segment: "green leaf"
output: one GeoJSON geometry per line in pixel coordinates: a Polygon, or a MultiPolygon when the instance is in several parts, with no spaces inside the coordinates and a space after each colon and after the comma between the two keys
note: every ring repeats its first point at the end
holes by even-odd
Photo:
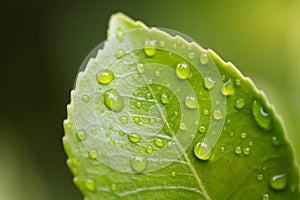
{"type": "Polygon", "coordinates": [[[261,91],[257,90],[251,80],[245,77],[230,63],[222,61],[211,49],[205,50],[187,37],[175,32],[168,33],[155,28],[149,28],[140,22],[135,22],[121,13],[117,13],[111,17],[108,30],[109,39],[101,46],[96,47],[87,63],[84,63],[84,70],[78,74],[75,88],[71,93],[71,102],[68,106],[68,118],[64,121],[65,135],[63,140],[68,159],[67,163],[75,177],[74,181],[86,198],[91,200],[102,199],[299,199],[298,170],[295,166],[292,151],[285,138],[281,121],[261,91]]]}

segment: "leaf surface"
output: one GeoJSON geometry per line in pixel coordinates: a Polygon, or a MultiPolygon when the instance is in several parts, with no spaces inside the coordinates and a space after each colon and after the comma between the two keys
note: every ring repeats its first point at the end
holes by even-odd
{"type": "Polygon", "coordinates": [[[99,45],[78,76],[75,89],[71,93],[71,102],[68,106],[68,118],[64,121],[65,135],[63,140],[68,159],[67,163],[75,177],[74,182],[87,199],[205,199],[299,199],[298,173],[290,146],[285,139],[281,121],[262,93],[258,91],[250,79],[245,77],[230,63],[223,62],[212,50],[205,50],[185,36],[165,32],[155,28],[149,28],[140,22],[135,22],[120,12],[111,17],[108,32],[109,38],[100,49],[99,45]]]}

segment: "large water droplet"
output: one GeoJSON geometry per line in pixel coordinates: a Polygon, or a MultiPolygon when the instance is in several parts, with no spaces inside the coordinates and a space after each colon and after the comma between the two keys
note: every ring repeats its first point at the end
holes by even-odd
{"type": "Polygon", "coordinates": [[[108,84],[114,79],[114,75],[111,70],[107,69],[105,69],[100,71],[99,71],[96,76],[97,80],[99,84],[107,85],[108,84]]]}
{"type": "Polygon", "coordinates": [[[208,143],[207,143],[203,141],[199,141],[194,147],[194,153],[196,157],[202,160],[208,160],[212,155],[212,150],[208,143]]]}
{"type": "Polygon", "coordinates": [[[208,62],[208,55],[205,53],[204,53],[200,55],[200,60],[201,64],[207,64],[208,62]]]}
{"type": "Polygon", "coordinates": [[[104,103],[108,109],[109,109],[116,112],[120,112],[123,108],[124,104],[123,99],[120,95],[117,90],[113,89],[109,89],[105,91],[103,95],[104,97],[104,103]]]}
{"type": "Polygon", "coordinates": [[[230,78],[227,82],[225,82],[222,88],[222,94],[226,96],[231,95],[234,93],[235,87],[234,89],[234,84],[231,80],[230,78]]]}
{"type": "Polygon", "coordinates": [[[193,109],[197,107],[197,99],[196,101],[195,97],[191,96],[187,96],[185,99],[185,104],[187,108],[193,109]]]}
{"type": "Polygon", "coordinates": [[[130,158],[130,165],[133,171],[139,173],[141,173],[145,171],[147,166],[147,157],[144,155],[135,155],[130,158]]]}
{"type": "Polygon", "coordinates": [[[96,186],[93,180],[89,179],[88,179],[84,181],[84,185],[88,190],[93,191],[96,189],[96,186]]]}
{"type": "Polygon", "coordinates": [[[150,40],[152,41],[147,40],[145,41],[144,50],[145,54],[150,57],[154,56],[156,53],[156,40],[150,40]]]}
{"type": "Polygon", "coordinates": [[[282,190],[286,188],[287,184],[287,178],[286,174],[276,174],[278,175],[274,175],[271,179],[270,184],[271,188],[273,188],[275,190],[282,190]]]}
{"type": "Polygon", "coordinates": [[[128,138],[130,142],[135,143],[139,142],[141,138],[142,137],[138,134],[134,133],[130,133],[129,135],[128,133],[128,138]]]}
{"type": "Polygon", "coordinates": [[[124,49],[120,48],[120,50],[119,48],[115,54],[115,57],[119,59],[123,57],[124,57],[124,56],[126,53],[124,49]]]}
{"type": "Polygon", "coordinates": [[[245,106],[245,99],[241,98],[240,98],[236,101],[235,106],[237,109],[243,109],[245,106]]]}
{"type": "Polygon", "coordinates": [[[161,101],[163,104],[167,104],[169,102],[167,94],[163,93],[162,93],[161,97],[161,101]]]}
{"type": "Polygon", "coordinates": [[[215,83],[215,82],[212,78],[208,77],[205,77],[204,80],[204,87],[209,90],[210,89],[212,89],[214,87],[215,83]]]}
{"type": "Polygon", "coordinates": [[[76,135],[77,139],[80,141],[84,141],[87,137],[86,133],[84,132],[86,131],[78,131],[76,135]]]}
{"type": "Polygon", "coordinates": [[[176,72],[177,76],[181,79],[187,79],[189,76],[190,72],[190,68],[189,64],[185,63],[178,63],[176,67],[176,72]]]}
{"type": "Polygon", "coordinates": [[[253,115],[257,123],[263,128],[267,130],[271,130],[272,128],[272,122],[271,118],[267,112],[266,112],[262,106],[258,101],[254,101],[253,105],[252,110],[253,115]]]}
{"type": "Polygon", "coordinates": [[[164,141],[162,139],[155,137],[154,140],[155,145],[160,148],[162,148],[164,145],[164,141]]]}

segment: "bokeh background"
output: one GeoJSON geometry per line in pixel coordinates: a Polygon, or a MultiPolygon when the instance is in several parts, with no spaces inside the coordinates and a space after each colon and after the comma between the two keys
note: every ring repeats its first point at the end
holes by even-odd
{"type": "Polygon", "coordinates": [[[184,1],[164,0],[143,1],[139,0],[116,0],[60,1],[53,0],[39,1],[31,1],[12,0],[0,2],[1,39],[0,90],[1,94],[0,103],[0,199],[13,200],[78,200],[83,198],[72,182],[72,176],[66,166],[65,162],[66,158],[61,141],[63,135],[62,122],[66,117],[66,105],[69,101],[69,94],[71,90],[79,68],[86,55],[98,44],[105,39],[108,19],[111,14],[116,12],[121,11],[136,19],[142,20],[149,25],[173,29],[189,35],[204,47],[213,48],[223,59],[231,61],[240,69],[243,74],[252,78],[259,88],[263,89],[282,117],[290,140],[295,150],[297,162],[300,163],[300,78],[300,0],[265,0],[239,1],[235,0],[219,1],[189,0],[184,1]]]}

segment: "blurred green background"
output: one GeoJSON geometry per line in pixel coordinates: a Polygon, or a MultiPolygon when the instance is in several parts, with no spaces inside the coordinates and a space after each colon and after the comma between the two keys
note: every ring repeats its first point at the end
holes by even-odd
{"type": "Polygon", "coordinates": [[[13,200],[78,200],[83,198],[72,182],[72,176],[66,166],[65,162],[66,158],[61,141],[63,135],[62,122],[66,117],[66,105],[69,101],[69,95],[81,63],[90,50],[105,39],[108,19],[111,14],[120,11],[151,26],[163,27],[176,30],[191,36],[204,47],[214,49],[223,59],[231,61],[240,69],[243,74],[252,78],[259,88],[263,89],[281,116],[286,125],[287,133],[300,162],[300,83],[299,79],[300,71],[300,0],[269,0],[235,1],[231,0],[221,1],[188,0],[184,1],[156,0],[149,1],[133,0],[118,0],[103,1],[99,0],[77,1],[31,1],[12,0],[0,2],[1,38],[0,123],[0,199],[13,200]]]}

